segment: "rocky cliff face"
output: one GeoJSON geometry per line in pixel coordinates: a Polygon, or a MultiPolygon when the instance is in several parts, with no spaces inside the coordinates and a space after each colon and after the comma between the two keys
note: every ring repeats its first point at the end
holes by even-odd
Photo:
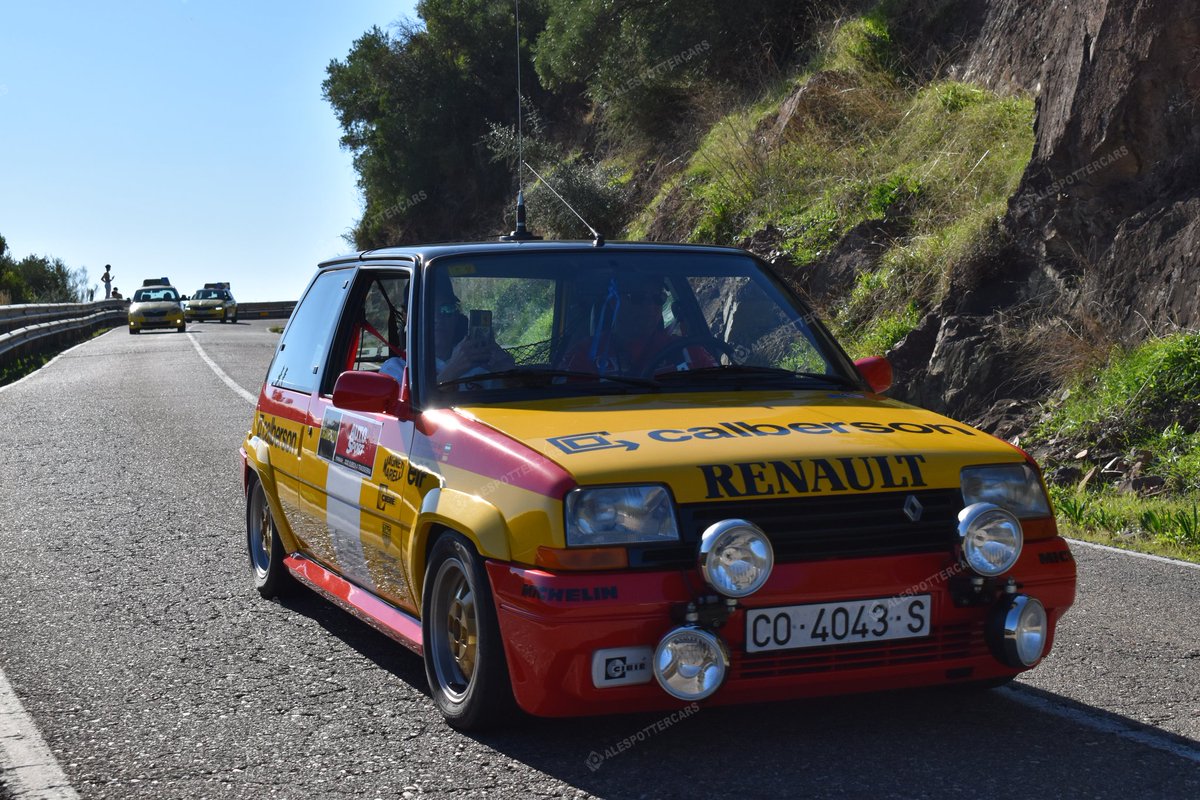
{"type": "Polygon", "coordinates": [[[1003,223],[1010,245],[989,263],[975,264],[949,296],[891,355],[902,377],[896,395],[979,422],[1005,436],[1005,420],[1022,409],[1018,399],[1053,385],[1055,359],[1069,360],[1071,349],[1135,342],[1149,335],[1200,327],[1200,15],[1195,3],[1166,0],[981,1],[958,3],[918,0],[910,4],[900,31],[904,48],[920,57],[919,68],[938,69],[1002,92],[1027,92],[1037,97],[1035,152],[1003,223]]]}

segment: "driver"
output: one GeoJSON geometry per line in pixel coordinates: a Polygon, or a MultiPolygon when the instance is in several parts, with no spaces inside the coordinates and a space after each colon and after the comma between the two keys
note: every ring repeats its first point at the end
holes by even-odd
{"type": "Polygon", "coordinates": [[[712,356],[701,347],[670,348],[671,343],[683,338],[664,330],[662,311],[666,296],[662,276],[638,274],[616,276],[610,281],[607,293],[599,304],[592,334],[568,353],[561,367],[568,370],[630,376],[646,376],[663,371],[679,371],[716,365],[712,356]]]}

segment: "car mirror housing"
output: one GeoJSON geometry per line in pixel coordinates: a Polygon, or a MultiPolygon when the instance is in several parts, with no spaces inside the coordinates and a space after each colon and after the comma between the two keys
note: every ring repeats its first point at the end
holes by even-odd
{"type": "Polygon", "coordinates": [[[359,371],[347,371],[339,375],[334,387],[332,401],[334,406],[344,410],[374,413],[388,413],[405,420],[411,416],[411,405],[408,399],[408,393],[394,377],[382,373],[359,371]]]}
{"type": "Polygon", "coordinates": [[[855,360],[855,366],[873,392],[881,393],[887,390],[893,384],[893,369],[886,357],[878,356],[873,356],[855,360]]]}

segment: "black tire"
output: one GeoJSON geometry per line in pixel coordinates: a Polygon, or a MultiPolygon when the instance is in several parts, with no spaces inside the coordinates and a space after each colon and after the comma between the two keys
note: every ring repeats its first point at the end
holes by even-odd
{"type": "Polygon", "coordinates": [[[223,311],[223,314],[221,320],[220,320],[222,324],[224,324],[228,321],[226,315],[223,311]]]}
{"type": "Polygon", "coordinates": [[[177,328],[177,332],[181,333],[185,333],[186,331],[186,325],[181,325],[177,328]]]}
{"type": "Polygon", "coordinates": [[[513,721],[517,713],[490,585],[483,564],[470,542],[459,534],[446,532],[437,539],[432,549],[426,571],[422,600],[422,629],[426,674],[434,701],[450,726],[462,730],[479,730],[513,721]]]}
{"type": "Polygon", "coordinates": [[[251,478],[252,483],[247,494],[246,516],[247,532],[247,548],[250,568],[256,590],[266,599],[288,594],[294,587],[294,580],[283,562],[285,554],[283,545],[279,537],[262,484],[257,478],[251,478]]]}
{"type": "Polygon", "coordinates": [[[139,332],[137,329],[131,328],[130,327],[129,332],[131,335],[135,335],[139,332]]]}

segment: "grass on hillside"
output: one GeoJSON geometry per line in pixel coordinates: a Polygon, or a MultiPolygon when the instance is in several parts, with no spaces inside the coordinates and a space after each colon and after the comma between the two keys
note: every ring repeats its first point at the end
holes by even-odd
{"type": "Polygon", "coordinates": [[[784,248],[800,270],[821,259],[857,224],[874,219],[894,233],[875,269],[861,273],[850,296],[836,307],[821,309],[848,351],[855,357],[885,352],[915,326],[924,310],[940,301],[954,270],[996,243],[996,220],[1002,216],[1033,151],[1033,100],[1022,97],[1001,97],[976,86],[948,80],[921,86],[908,85],[890,68],[890,40],[881,14],[844,22],[831,36],[828,49],[815,68],[777,89],[767,99],[725,116],[707,133],[685,171],[663,187],[658,198],[630,230],[634,239],[645,232],[658,204],[681,192],[694,220],[689,239],[731,244],[771,225],[782,231],[784,248]],[[781,136],[776,129],[781,105],[798,87],[805,87],[797,111],[781,136]]]}
{"type": "Polygon", "coordinates": [[[1030,447],[1045,449],[1051,454],[1044,465],[1052,478],[1064,466],[1076,467],[1076,472],[1098,469],[1114,456],[1129,464],[1137,464],[1140,476],[1161,479],[1158,496],[1138,497],[1098,480],[1072,480],[1051,489],[1059,517],[1067,534],[1105,543],[1200,561],[1200,333],[1181,333],[1151,340],[1136,348],[1112,351],[1107,363],[1074,380],[1031,433],[1030,447]],[[1074,458],[1086,452],[1081,462],[1074,458]]]}

